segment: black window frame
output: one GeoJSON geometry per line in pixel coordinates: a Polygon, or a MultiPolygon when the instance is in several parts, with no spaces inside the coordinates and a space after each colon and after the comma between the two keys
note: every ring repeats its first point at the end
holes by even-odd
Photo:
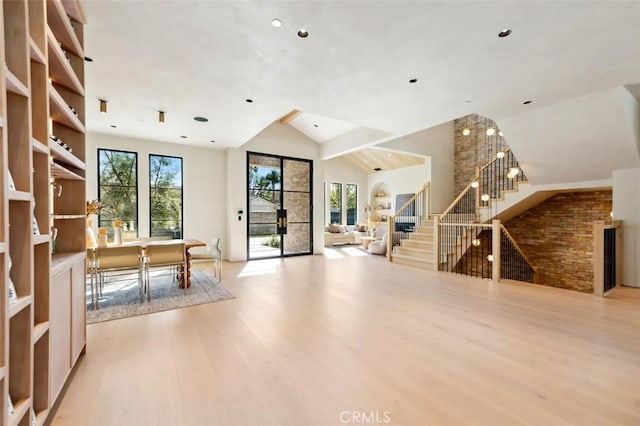
{"type": "MultiPolygon", "coordinates": [[[[103,202],[102,195],[101,172],[101,152],[113,152],[133,155],[135,160],[135,185],[131,185],[130,187],[135,187],[135,224],[136,222],[135,236],[138,237],[140,225],[139,218],[139,171],[138,152],[107,148],[97,148],[97,179],[98,199],[103,202]]],[[[102,224],[102,213],[98,217],[98,227],[105,227],[109,229],[108,233],[111,237],[113,233],[111,222],[102,224]]],[[[114,218],[110,220],[119,219],[124,221],[127,219],[119,218],[114,218]]]]}
{"type": "Polygon", "coordinates": [[[180,218],[179,223],[180,225],[178,233],[174,230],[171,236],[174,239],[180,239],[184,238],[184,161],[183,157],[160,154],[149,153],[149,177],[148,187],[149,189],[149,237],[158,237],[169,236],[164,234],[153,234],[153,210],[152,206],[153,190],[151,175],[152,171],[152,157],[160,157],[180,160],[180,218]]]}

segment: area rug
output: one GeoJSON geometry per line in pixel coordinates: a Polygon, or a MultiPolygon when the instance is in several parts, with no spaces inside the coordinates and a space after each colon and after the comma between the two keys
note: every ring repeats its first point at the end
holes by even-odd
{"type": "Polygon", "coordinates": [[[99,302],[99,309],[94,310],[91,304],[90,286],[87,282],[87,323],[94,323],[174,309],[189,306],[214,302],[235,298],[217,279],[205,274],[202,270],[191,270],[191,286],[185,295],[184,289],[179,288],[176,281],[164,271],[152,272],[150,277],[151,301],[140,302],[139,288],[137,274],[117,277],[117,279],[105,283],[99,302]]]}

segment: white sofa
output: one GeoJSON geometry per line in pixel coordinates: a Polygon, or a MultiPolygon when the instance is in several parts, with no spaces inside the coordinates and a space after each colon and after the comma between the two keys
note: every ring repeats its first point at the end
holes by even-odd
{"type": "Polygon", "coordinates": [[[324,245],[329,246],[347,244],[356,244],[358,245],[362,243],[362,236],[368,235],[365,227],[365,231],[358,231],[358,225],[329,225],[325,226],[324,239],[324,245]]]}

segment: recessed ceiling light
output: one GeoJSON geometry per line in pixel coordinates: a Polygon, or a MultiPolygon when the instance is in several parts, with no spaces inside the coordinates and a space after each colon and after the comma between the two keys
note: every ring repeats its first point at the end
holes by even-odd
{"type": "Polygon", "coordinates": [[[309,34],[307,30],[305,29],[300,29],[297,34],[300,38],[304,38],[308,37],[309,34]]]}
{"type": "Polygon", "coordinates": [[[278,19],[273,19],[271,22],[272,26],[278,28],[280,28],[282,26],[282,22],[278,19]]]}
{"type": "Polygon", "coordinates": [[[376,167],[375,169],[374,167],[374,171],[377,171],[375,172],[380,171],[383,170],[379,167],[376,167]]]}
{"type": "Polygon", "coordinates": [[[84,59],[87,62],[93,62],[93,59],[91,57],[85,56],[84,59]]]}
{"type": "Polygon", "coordinates": [[[510,29],[504,29],[498,33],[498,37],[503,38],[509,36],[512,32],[512,30],[510,29]]]}
{"type": "Polygon", "coordinates": [[[180,136],[181,138],[185,139],[188,137],[185,135],[180,136]]]}
{"type": "Polygon", "coordinates": [[[198,116],[194,117],[194,120],[200,122],[208,122],[208,119],[204,117],[198,116]]]}
{"type": "Polygon", "coordinates": [[[528,101],[524,101],[523,104],[526,105],[530,104],[533,102],[530,100],[526,100],[528,101]]]}
{"type": "Polygon", "coordinates": [[[217,141],[213,140],[210,140],[210,143],[214,143],[217,141]]]}
{"type": "Polygon", "coordinates": [[[316,128],[319,127],[318,124],[314,124],[314,128],[315,126],[316,128]]]}
{"type": "Polygon", "coordinates": [[[111,128],[117,128],[117,126],[115,125],[110,125],[111,128]]]}
{"type": "Polygon", "coordinates": [[[412,84],[417,82],[418,81],[417,78],[412,78],[409,80],[410,81],[408,82],[412,84]]]}
{"type": "Polygon", "coordinates": [[[464,100],[463,103],[467,104],[471,104],[473,102],[470,100],[464,100]]]}
{"type": "Polygon", "coordinates": [[[248,103],[253,103],[253,100],[251,99],[246,99],[245,101],[248,103]]]}

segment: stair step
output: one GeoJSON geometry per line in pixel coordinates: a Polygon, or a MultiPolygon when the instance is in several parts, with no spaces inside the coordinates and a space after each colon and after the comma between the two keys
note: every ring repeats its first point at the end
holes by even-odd
{"type": "Polygon", "coordinates": [[[434,230],[434,227],[432,223],[429,227],[429,225],[425,225],[417,226],[414,228],[414,232],[417,233],[428,233],[433,234],[434,230]]]}
{"type": "Polygon", "coordinates": [[[429,270],[435,270],[432,258],[428,259],[420,258],[413,256],[394,253],[391,257],[391,261],[397,263],[421,268],[429,270]]]}
{"type": "Polygon", "coordinates": [[[413,232],[415,233],[409,233],[408,236],[408,240],[421,241],[430,241],[432,242],[434,238],[432,234],[421,233],[417,233],[413,232]]]}
{"type": "Polygon", "coordinates": [[[403,246],[395,246],[396,253],[400,254],[409,255],[415,256],[423,258],[429,257],[433,257],[433,250],[432,248],[429,250],[411,247],[403,246]]]}
{"type": "Polygon", "coordinates": [[[433,251],[433,245],[434,247],[433,241],[419,240],[406,239],[399,242],[402,247],[406,247],[424,250],[429,250],[433,251]]]}

